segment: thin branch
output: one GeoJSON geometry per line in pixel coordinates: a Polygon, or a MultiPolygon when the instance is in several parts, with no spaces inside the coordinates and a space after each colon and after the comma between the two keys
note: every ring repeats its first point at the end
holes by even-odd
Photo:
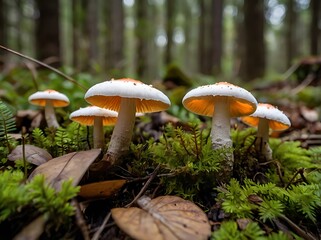
{"type": "Polygon", "coordinates": [[[88,240],[90,239],[89,234],[88,227],[81,211],[80,208],[78,201],[74,198],[72,200],[72,204],[75,208],[76,223],[79,228],[80,229],[84,240],[88,240]]]}
{"type": "Polygon", "coordinates": [[[133,202],[131,202],[124,207],[129,207],[137,201],[144,193],[152,181],[157,175],[157,173],[160,167],[160,165],[158,165],[154,170],[152,174],[150,175],[149,179],[148,179],[143,187],[137,195],[132,201],[133,202]]]}
{"type": "Polygon", "coordinates": [[[103,222],[99,228],[95,233],[91,240],[98,240],[100,236],[100,235],[104,229],[107,223],[111,216],[111,212],[109,212],[106,216],[103,222]]]}
{"type": "Polygon", "coordinates": [[[1,45],[0,44],[0,48],[14,54],[19,56],[28,60],[36,63],[51,70],[52,71],[63,77],[69,81],[73,83],[85,91],[87,91],[87,88],[77,82],[76,80],[69,76],[57,69],[53,67],[33,58],[20,53],[8,48],[1,45]]]}

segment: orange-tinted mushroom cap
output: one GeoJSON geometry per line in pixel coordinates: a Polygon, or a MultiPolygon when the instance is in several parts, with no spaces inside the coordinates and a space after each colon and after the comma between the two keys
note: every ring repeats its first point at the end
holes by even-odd
{"type": "Polygon", "coordinates": [[[274,106],[270,104],[264,103],[259,103],[255,112],[249,116],[242,117],[241,120],[248,125],[253,126],[253,127],[258,126],[260,118],[263,118],[269,120],[269,126],[272,130],[277,131],[282,131],[288,129],[291,125],[291,123],[287,116],[281,111],[274,106]]]}
{"type": "Polygon", "coordinates": [[[251,93],[244,89],[235,85],[225,82],[218,82],[218,83],[210,85],[201,86],[188,92],[184,97],[182,101],[184,107],[190,111],[200,115],[208,116],[212,117],[215,111],[215,105],[216,101],[223,97],[227,97],[229,104],[229,112],[231,117],[236,117],[248,115],[254,112],[256,109],[257,102],[255,98],[251,93]]]}
{"type": "Polygon", "coordinates": [[[127,78],[124,79],[112,80],[99,83],[93,86],[86,92],[85,96],[85,100],[89,103],[96,106],[113,110],[119,112],[121,98],[125,98],[136,99],[136,112],[144,113],[151,112],[156,112],[161,111],[167,109],[170,105],[170,101],[166,95],[160,91],[154,88],[150,85],[145,84],[139,81],[127,78]]]}
{"type": "Polygon", "coordinates": [[[28,97],[29,102],[35,105],[42,106],[46,106],[46,103],[49,99],[52,103],[53,107],[64,107],[69,105],[69,100],[67,96],[57,91],[53,90],[46,90],[44,91],[39,91],[29,96],[29,99],[28,97]]]}
{"type": "Polygon", "coordinates": [[[94,121],[95,117],[100,117],[102,118],[102,122],[104,126],[116,124],[117,120],[118,113],[114,111],[97,107],[95,106],[89,106],[87,107],[78,109],[70,114],[70,119],[81,124],[85,125],[90,126],[94,125],[94,121]]]}

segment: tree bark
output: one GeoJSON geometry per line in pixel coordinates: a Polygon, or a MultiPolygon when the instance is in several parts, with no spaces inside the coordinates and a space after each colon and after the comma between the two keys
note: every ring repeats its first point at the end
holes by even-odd
{"type": "Polygon", "coordinates": [[[288,69],[291,65],[292,67],[292,62],[296,55],[296,48],[297,50],[296,45],[297,42],[295,34],[296,23],[297,18],[295,10],[295,0],[287,0],[286,11],[285,23],[286,25],[286,34],[285,38],[286,45],[285,43],[286,51],[286,64],[288,69]]]}
{"type": "Polygon", "coordinates": [[[250,81],[254,79],[259,78],[263,76],[265,72],[265,67],[266,63],[265,58],[265,53],[264,30],[265,21],[264,14],[264,1],[260,0],[245,0],[244,3],[244,29],[245,33],[244,37],[245,43],[245,56],[243,57],[244,61],[245,73],[245,81],[250,81]]]}
{"type": "Polygon", "coordinates": [[[107,70],[109,74],[115,76],[116,78],[118,74],[122,74],[124,66],[124,48],[123,50],[124,44],[124,12],[123,5],[122,1],[116,0],[108,0],[108,6],[106,6],[108,12],[107,25],[107,36],[106,40],[107,50],[106,58],[107,60],[106,64],[107,70]]]}
{"type": "MultiPolygon", "coordinates": [[[[7,31],[6,24],[6,9],[5,2],[4,0],[0,0],[0,44],[4,46],[7,46],[7,31]]],[[[4,66],[6,61],[4,60],[6,59],[5,55],[8,53],[4,52],[6,51],[0,50],[0,70],[5,67],[4,66]]]]}
{"type": "Polygon", "coordinates": [[[135,29],[136,41],[136,73],[138,77],[139,78],[145,80],[147,75],[148,57],[148,37],[147,39],[148,33],[148,19],[147,12],[148,0],[137,0],[136,3],[136,18],[137,24],[135,29]]]}
{"type": "Polygon", "coordinates": [[[96,0],[91,0],[87,2],[87,5],[86,10],[87,8],[86,15],[87,19],[86,20],[86,29],[88,41],[88,67],[91,71],[94,67],[93,67],[98,61],[98,37],[99,33],[98,32],[98,1],[96,0]]]}
{"type": "Polygon", "coordinates": [[[206,46],[205,42],[206,36],[205,26],[205,22],[206,16],[205,18],[206,13],[205,8],[205,0],[200,0],[199,3],[200,16],[199,19],[199,33],[198,46],[199,72],[203,73],[205,72],[204,68],[206,61],[205,57],[206,55],[206,46]]]}
{"type": "Polygon", "coordinates": [[[319,55],[321,52],[321,25],[320,27],[321,21],[321,1],[319,0],[311,0],[310,3],[311,16],[310,31],[310,54],[313,55],[319,55]]]}
{"type": "Polygon", "coordinates": [[[167,42],[165,54],[165,64],[168,65],[172,63],[173,59],[173,48],[174,44],[173,39],[174,34],[175,18],[175,4],[176,6],[175,0],[167,0],[166,3],[166,28],[167,42]]]}
{"type": "Polygon", "coordinates": [[[50,57],[57,57],[56,66],[60,64],[60,56],[59,23],[59,0],[52,0],[48,1],[38,0],[36,1],[38,8],[39,12],[39,16],[36,22],[36,43],[37,59],[43,60],[50,57]]]}
{"type": "Polygon", "coordinates": [[[223,0],[212,0],[211,3],[211,29],[211,35],[209,39],[210,44],[211,48],[210,54],[212,55],[211,58],[210,73],[213,74],[220,74],[221,72],[221,66],[222,50],[223,46],[222,46],[223,20],[223,0]]]}

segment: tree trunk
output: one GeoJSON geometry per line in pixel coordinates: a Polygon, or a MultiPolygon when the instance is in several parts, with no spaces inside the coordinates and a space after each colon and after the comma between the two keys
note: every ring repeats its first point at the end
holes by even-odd
{"type": "Polygon", "coordinates": [[[166,28],[167,42],[165,54],[165,65],[169,65],[173,60],[173,48],[174,44],[173,39],[175,23],[175,0],[167,0],[166,3],[166,28]]]}
{"type": "Polygon", "coordinates": [[[319,55],[321,52],[321,25],[320,27],[321,21],[321,1],[319,0],[311,0],[310,3],[311,16],[310,35],[310,54],[313,55],[319,55]]]}
{"type": "Polygon", "coordinates": [[[79,32],[78,21],[77,16],[79,15],[78,11],[78,7],[77,0],[72,0],[72,39],[73,45],[72,43],[73,49],[73,67],[77,69],[79,68],[78,54],[79,44],[79,32]]]}
{"type": "Polygon", "coordinates": [[[296,44],[297,42],[295,33],[297,15],[295,9],[295,0],[287,0],[286,13],[285,21],[286,27],[286,34],[285,38],[286,45],[285,43],[286,51],[286,63],[288,69],[292,64],[292,62],[296,55],[296,44]]]}
{"type": "Polygon", "coordinates": [[[260,0],[245,0],[244,3],[244,29],[245,33],[244,37],[245,43],[245,56],[243,57],[244,61],[245,73],[245,81],[250,81],[254,79],[259,78],[263,76],[265,72],[265,67],[266,63],[265,58],[264,28],[265,23],[264,12],[264,1],[260,0]]]}
{"type": "Polygon", "coordinates": [[[148,18],[147,14],[148,0],[137,0],[136,3],[136,18],[137,24],[135,29],[136,41],[136,73],[139,79],[145,80],[147,75],[148,59],[148,52],[147,48],[148,44],[148,18]]]}
{"type": "Polygon", "coordinates": [[[209,40],[210,46],[212,46],[210,51],[211,57],[211,63],[210,73],[213,74],[220,74],[221,72],[222,47],[223,19],[223,0],[212,0],[211,3],[211,26],[210,30],[211,34],[208,40],[209,40]]]}
{"type": "Polygon", "coordinates": [[[199,68],[199,72],[203,73],[205,72],[204,68],[206,61],[205,57],[206,55],[206,46],[205,42],[206,36],[205,26],[205,22],[206,16],[205,18],[206,13],[205,8],[205,0],[199,0],[199,8],[200,12],[199,21],[199,30],[198,49],[199,68]]]}
{"type": "Polygon", "coordinates": [[[87,4],[86,10],[87,8],[86,15],[86,30],[88,41],[88,60],[87,64],[89,69],[92,70],[94,65],[98,62],[98,10],[98,1],[96,0],[91,0],[85,3],[87,4]]]}
{"type": "Polygon", "coordinates": [[[49,0],[51,1],[36,0],[39,12],[39,16],[36,22],[36,44],[37,58],[41,60],[51,57],[58,57],[54,61],[56,66],[60,64],[60,57],[59,24],[59,0],[49,0]]]}
{"type": "MultiPolygon", "coordinates": [[[[4,0],[0,0],[0,44],[4,46],[7,46],[7,40],[6,15],[5,1],[4,0]]],[[[0,50],[0,51],[0,70],[4,67],[6,56],[5,58],[6,52],[2,50],[0,50]]]]}
{"type": "Polygon", "coordinates": [[[107,22],[108,32],[106,40],[107,48],[107,57],[106,55],[107,63],[106,61],[107,71],[116,78],[118,74],[119,76],[123,74],[124,62],[124,53],[123,49],[124,45],[124,15],[123,2],[118,0],[110,0],[107,7],[108,13],[108,17],[107,22]]]}

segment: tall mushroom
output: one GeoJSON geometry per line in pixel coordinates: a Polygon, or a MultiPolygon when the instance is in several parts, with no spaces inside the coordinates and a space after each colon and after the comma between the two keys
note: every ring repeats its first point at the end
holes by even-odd
{"type": "Polygon", "coordinates": [[[141,113],[156,112],[167,109],[170,105],[170,101],[165,94],[149,85],[147,85],[139,81],[128,78],[124,79],[112,80],[99,83],[91,87],[85,94],[85,100],[89,103],[96,106],[109,109],[118,112],[118,117],[107,152],[103,159],[108,161],[112,165],[125,153],[129,150],[131,140],[135,121],[135,112],[141,113]]]}
{"type": "MultiPolygon", "coordinates": [[[[242,117],[241,120],[248,125],[255,127],[258,127],[256,140],[255,145],[256,151],[262,154],[264,161],[268,161],[272,160],[272,151],[269,145],[269,129],[276,131],[283,131],[287,129],[291,126],[291,122],[285,114],[274,106],[270,104],[266,103],[259,103],[255,112],[249,116],[242,117]]],[[[262,158],[259,159],[262,160],[262,158]]]]}
{"type": "Polygon", "coordinates": [[[52,127],[57,128],[59,127],[59,124],[56,118],[54,107],[64,107],[69,105],[69,100],[67,96],[59,92],[54,90],[49,89],[44,91],[39,91],[31,95],[30,95],[28,99],[31,104],[45,107],[45,117],[48,127],[52,127]]]}
{"type": "Polygon", "coordinates": [[[94,106],[89,106],[87,107],[78,109],[70,114],[70,119],[83,125],[92,126],[94,126],[93,132],[94,148],[101,148],[103,149],[105,145],[103,126],[112,125],[116,124],[118,114],[117,112],[110,110],[101,108],[94,106]]]}
{"type": "MultiPolygon", "coordinates": [[[[220,82],[210,85],[201,86],[188,92],[184,97],[182,101],[185,108],[194,113],[201,115],[212,117],[211,139],[213,149],[232,148],[232,141],[230,137],[230,118],[244,116],[251,114],[256,110],[257,102],[254,96],[246,90],[242,88],[226,82],[220,82]]],[[[223,170],[221,174],[226,176],[228,180],[232,174],[234,158],[233,160],[233,154],[227,154],[226,161],[222,162],[223,166],[223,170]]]]}

